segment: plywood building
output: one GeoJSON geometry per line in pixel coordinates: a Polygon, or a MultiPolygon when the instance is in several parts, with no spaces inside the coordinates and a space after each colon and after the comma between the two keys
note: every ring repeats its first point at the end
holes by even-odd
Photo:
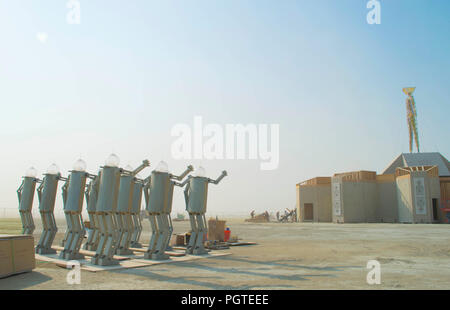
{"type": "Polygon", "coordinates": [[[380,222],[391,223],[399,222],[406,223],[444,223],[449,222],[450,208],[450,177],[448,161],[438,153],[421,153],[417,154],[403,154],[396,158],[382,174],[378,175],[373,171],[358,171],[335,174],[331,177],[318,177],[297,184],[297,212],[299,221],[347,223],[372,222],[382,223],[380,222]],[[435,165],[405,166],[408,164],[431,163],[435,165]],[[439,167],[442,167],[444,176],[440,172],[439,167]]]}
{"type": "Polygon", "coordinates": [[[331,222],[332,218],[331,203],[331,177],[318,177],[313,179],[308,180],[297,185],[297,206],[300,206],[300,210],[297,211],[298,216],[300,221],[321,222],[331,222]]]}
{"type": "Polygon", "coordinates": [[[396,173],[397,194],[399,217],[399,222],[404,223],[422,223],[443,222],[443,215],[439,208],[440,186],[437,166],[418,167],[397,168],[396,173]]]}

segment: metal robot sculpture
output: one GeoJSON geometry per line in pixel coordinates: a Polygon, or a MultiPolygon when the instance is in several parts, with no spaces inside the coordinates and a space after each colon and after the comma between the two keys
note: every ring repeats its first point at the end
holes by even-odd
{"type": "Polygon", "coordinates": [[[170,258],[165,252],[169,244],[171,235],[173,231],[172,222],[170,216],[172,208],[173,186],[179,184],[173,180],[181,181],[187,174],[193,170],[193,166],[189,166],[181,175],[177,176],[170,174],[166,163],[162,161],[158,166],[145,181],[147,182],[144,189],[146,204],[146,209],[149,213],[149,217],[152,230],[152,235],[146,252],[143,257],[147,259],[164,260],[170,258]]]}
{"type": "Polygon", "coordinates": [[[17,191],[19,203],[19,211],[23,227],[22,234],[33,234],[35,227],[32,215],[32,207],[33,203],[36,184],[41,182],[41,180],[37,179],[37,171],[31,166],[26,172],[22,182],[18,190],[17,191]]]}
{"type": "Polygon", "coordinates": [[[120,160],[115,154],[111,154],[106,161],[104,166],[102,168],[100,176],[98,198],[96,206],[96,217],[98,222],[100,233],[99,243],[97,247],[95,255],[91,259],[92,264],[105,266],[118,264],[118,261],[113,259],[114,251],[115,251],[114,246],[117,239],[117,227],[115,221],[115,214],[117,207],[117,202],[120,178],[122,169],[118,167],[120,160]]]}
{"type": "Polygon", "coordinates": [[[131,255],[134,253],[130,249],[130,243],[133,230],[133,224],[131,214],[131,210],[133,202],[134,190],[136,186],[136,175],[151,164],[148,160],[144,160],[141,165],[134,170],[129,166],[124,169],[121,174],[120,180],[117,209],[116,212],[116,221],[118,228],[118,239],[116,240],[115,253],[121,255],[131,255]]]}
{"type": "Polygon", "coordinates": [[[61,177],[58,167],[53,163],[47,170],[41,183],[37,190],[39,201],[39,208],[42,220],[43,230],[39,241],[36,247],[36,253],[41,254],[55,254],[56,250],[52,249],[51,247],[57,232],[57,227],[54,215],[55,200],[57,191],[58,181],[66,181],[66,178],[61,177]]]}
{"type": "Polygon", "coordinates": [[[141,209],[142,199],[142,194],[144,186],[144,180],[140,179],[137,179],[134,186],[131,212],[132,226],[133,224],[132,234],[130,242],[130,247],[135,248],[142,248],[142,244],[139,241],[142,231],[141,209]]]}
{"type": "Polygon", "coordinates": [[[85,256],[79,253],[82,242],[85,234],[85,230],[81,214],[83,205],[87,178],[93,179],[97,176],[86,173],[86,165],[83,160],[79,159],[74,165],[70,174],[62,188],[64,210],[67,224],[67,228],[63,244],[64,248],[60,253],[60,258],[68,260],[75,259],[81,259],[85,256]]]}
{"type": "Polygon", "coordinates": [[[100,238],[100,231],[99,222],[97,218],[96,211],[96,206],[98,197],[101,171],[99,171],[97,175],[90,181],[85,193],[87,208],[89,219],[90,228],[88,232],[88,237],[86,242],[83,247],[85,250],[96,251],[97,249],[100,238]]]}
{"type": "Polygon", "coordinates": [[[192,233],[186,250],[187,255],[188,254],[200,255],[208,253],[204,246],[204,241],[207,231],[207,223],[205,217],[207,203],[208,183],[218,184],[228,173],[224,170],[221,175],[215,180],[205,177],[205,170],[200,166],[196,171],[194,176],[189,176],[189,178],[179,185],[183,186],[187,183],[184,193],[186,205],[186,210],[188,211],[189,215],[192,233]]]}
{"type": "Polygon", "coordinates": [[[418,152],[420,152],[419,143],[418,131],[417,118],[417,114],[415,102],[413,95],[412,95],[415,90],[415,87],[411,87],[407,88],[403,88],[403,92],[408,96],[406,100],[407,115],[407,119],[409,134],[409,149],[411,154],[413,150],[413,137],[415,142],[416,146],[418,152]]]}

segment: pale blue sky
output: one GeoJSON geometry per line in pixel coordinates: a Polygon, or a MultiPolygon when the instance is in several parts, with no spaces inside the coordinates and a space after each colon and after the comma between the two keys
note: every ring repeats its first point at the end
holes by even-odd
{"type": "MultiPolygon", "coordinates": [[[[450,2],[445,0],[381,0],[381,25],[367,25],[367,0],[291,1],[236,0],[220,1],[119,1],[81,0],[81,25],[66,24],[66,1],[0,1],[0,88],[3,177],[0,181],[0,208],[17,208],[15,191],[25,170],[33,164],[41,174],[54,161],[65,175],[79,155],[88,162],[88,171],[95,172],[110,152],[118,153],[122,164],[137,166],[142,159],[149,158],[153,167],[164,158],[173,172],[180,173],[188,163],[203,164],[209,177],[215,177],[225,168],[230,174],[217,188],[211,187],[208,206],[211,215],[292,208],[295,203],[295,184],[311,177],[361,169],[381,171],[394,157],[409,150],[403,87],[414,86],[422,151],[438,151],[449,158],[450,72],[450,2]],[[175,123],[192,124],[194,115],[202,115],[205,123],[280,123],[280,167],[274,171],[259,171],[259,161],[175,161],[170,155],[170,130],[175,123]],[[48,41],[43,44],[36,39],[37,32],[48,33],[48,41]]],[[[175,192],[174,212],[185,210],[180,190],[175,192]]]]}

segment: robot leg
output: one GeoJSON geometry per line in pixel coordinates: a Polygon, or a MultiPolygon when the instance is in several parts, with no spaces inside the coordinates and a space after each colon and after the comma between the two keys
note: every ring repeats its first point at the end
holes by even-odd
{"type": "Polygon", "coordinates": [[[114,246],[117,242],[115,232],[116,229],[114,219],[114,214],[108,213],[105,216],[105,226],[107,235],[106,242],[104,248],[103,254],[99,259],[98,265],[106,266],[109,265],[116,265],[120,263],[113,258],[115,250],[114,246]]]}
{"type": "Polygon", "coordinates": [[[119,247],[116,251],[117,254],[124,255],[131,255],[134,253],[129,249],[130,231],[130,225],[129,214],[125,213],[121,213],[123,214],[120,214],[120,221],[122,226],[122,230],[119,242],[119,247]]]}
{"type": "Polygon", "coordinates": [[[23,211],[19,211],[20,215],[22,224],[22,234],[27,234],[29,224],[28,223],[28,218],[25,212],[23,211]]]}
{"type": "Polygon", "coordinates": [[[26,212],[26,215],[28,219],[28,227],[27,234],[28,234],[32,235],[35,229],[35,226],[31,210],[26,212]]]}
{"type": "Polygon", "coordinates": [[[151,259],[152,254],[156,249],[156,243],[159,237],[159,230],[157,224],[156,217],[154,214],[150,214],[149,217],[150,222],[152,231],[152,235],[149,243],[147,251],[144,255],[144,258],[149,259],[151,259]]]}
{"type": "Polygon", "coordinates": [[[85,231],[82,222],[81,214],[76,213],[78,214],[72,214],[73,232],[73,237],[69,250],[67,254],[68,255],[68,259],[80,259],[84,258],[84,255],[80,254],[79,252],[84,235],[85,231]]]}
{"type": "Polygon", "coordinates": [[[138,248],[142,248],[142,244],[139,242],[142,232],[143,227],[142,226],[142,222],[140,214],[134,214],[133,218],[135,222],[136,230],[136,234],[133,240],[134,247],[138,248]]]}
{"type": "Polygon", "coordinates": [[[159,237],[157,241],[156,248],[155,252],[152,255],[152,259],[160,260],[164,260],[169,259],[169,255],[165,254],[166,244],[166,240],[168,236],[169,231],[168,224],[165,220],[166,215],[164,214],[160,214],[156,216],[157,218],[158,225],[159,237]]]}
{"type": "Polygon", "coordinates": [[[103,250],[105,246],[106,240],[106,235],[105,218],[104,220],[105,215],[98,213],[100,214],[96,214],[96,217],[99,231],[98,238],[99,236],[98,242],[99,240],[98,245],[96,249],[96,253],[91,259],[91,263],[97,265],[99,264],[99,260],[100,258],[103,254],[103,250]]]}
{"type": "Polygon", "coordinates": [[[60,253],[59,258],[64,259],[66,259],[66,255],[68,254],[72,240],[73,236],[73,223],[72,216],[69,212],[65,212],[65,216],[67,225],[67,228],[65,234],[65,240],[63,240],[62,245],[64,248],[60,253]]]}
{"type": "Polygon", "coordinates": [[[43,254],[56,254],[56,250],[52,249],[52,244],[55,238],[57,231],[57,227],[55,218],[53,212],[48,212],[46,213],[47,219],[47,223],[49,224],[49,228],[48,233],[45,240],[44,241],[44,250],[43,254]]]}
{"type": "Polygon", "coordinates": [[[45,240],[48,233],[48,227],[47,220],[45,216],[45,212],[40,212],[42,227],[42,232],[39,240],[37,245],[36,246],[36,253],[38,254],[42,253],[40,252],[43,247],[44,241],[45,240]]]}
{"type": "Polygon", "coordinates": [[[204,239],[206,235],[206,224],[204,219],[204,215],[200,214],[196,216],[197,220],[199,233],[198,234],[194,250],[193,249],[193,254],[196,255],[201,255],[206,254],[208,253],[204,247],[204,239]]]}
{"type": "Polygon", "coordinates": [[[196,221],[195,215],[191,213],[189,213],[190,222],[191,226],[191,230],[192,230],[188,245],[187,246],[186,250],[186,254],[193,254],[194,246],[195,248],[196,241],[198,234],[198,227],[196,221]]]}
{"type": "Polygon", "coordinates": [[[64,247],[66,243],[69,238],[69,236],[72,232],[72,225],[70,215],[68,212],[65,212],[66,226],[67,226],[64,237],[61,243],[61,246],[64,247]]]}
{"type": "Polygon", "coordinates": [[[88,212],[89,220],[90,224],[90,228],[88,231],[88,235],[86,243],[83,245],[83,249],[89,250],[88,249],[89,246],[92,242],[94,234],[94,230],[95,224],[93,218],[93,214],[90,212],[88,212]]]}
{"type": "Polygon", "coordinates": [[[131,233],[130,242],[130,247],[135,247],[137,234],[138,232],[138,228],[135,214],[130,214],[131,224],[130,222],[131,228],[131,230],[130,235],[131,233]]]}
{"type": "Polygon", "coordinates": [[[93,216],[93,224],[94,222],[93,228],[93,232],[92,230],[93,236],[92,241],[90,245],[90,250],[95,251],[96,251],[100,240],[100,227],[100,221],[97,214],[94,213],[93,216]]]}
{"type": "Polygon", "coordinates": [[[170,214],[168,214],[167,217],[169,229],[169,240],[168,238],[166,250],[168,251],[172,251],[173,249],[171,245],[170,247],[170,241],[173,234],[173,226],[170,214]]]}

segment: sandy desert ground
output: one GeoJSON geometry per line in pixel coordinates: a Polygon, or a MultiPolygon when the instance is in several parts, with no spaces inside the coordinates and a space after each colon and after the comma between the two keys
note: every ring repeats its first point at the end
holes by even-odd
{"type": "MultiPolygon", "coordinates": [[[[81,271],[81,285],[70,285],[66,283],[67,270],[50,263],[37,261],[36,269],[31,272],[0,279],[0,289],[215,289],[387,289],[450,289],[450,225],[375,224],[281,223],[254,224],[231,218],[227,223],[231,229],[233,235],[237,235],[244,241],[255,241],[259,245],[249,246],[233,247],[228,250],[233,255],[220,257],[116,271],[93,272],[81,271]],[[381,285],[368,285],[366,281],[367,269],[367,262],[374,259],[381,263],[381,285]]],[[[2,219],[0,223],[0,233],[16,233],[21,229],[19,220],[7,220],[2,219]]],[[[182,233],[189,229],[189,222],[174,222],[175,233],[182,233]]],[[[150,234],[148,222],[144,222],[143,242],[148,242],[150,234]]],[[[56,244],[60,241],[65,229],[64,221],[60,221],[56,244]]],[[[35,233],[35,238],[39,238],[40,230],[39,226],[35,233]]]]}

